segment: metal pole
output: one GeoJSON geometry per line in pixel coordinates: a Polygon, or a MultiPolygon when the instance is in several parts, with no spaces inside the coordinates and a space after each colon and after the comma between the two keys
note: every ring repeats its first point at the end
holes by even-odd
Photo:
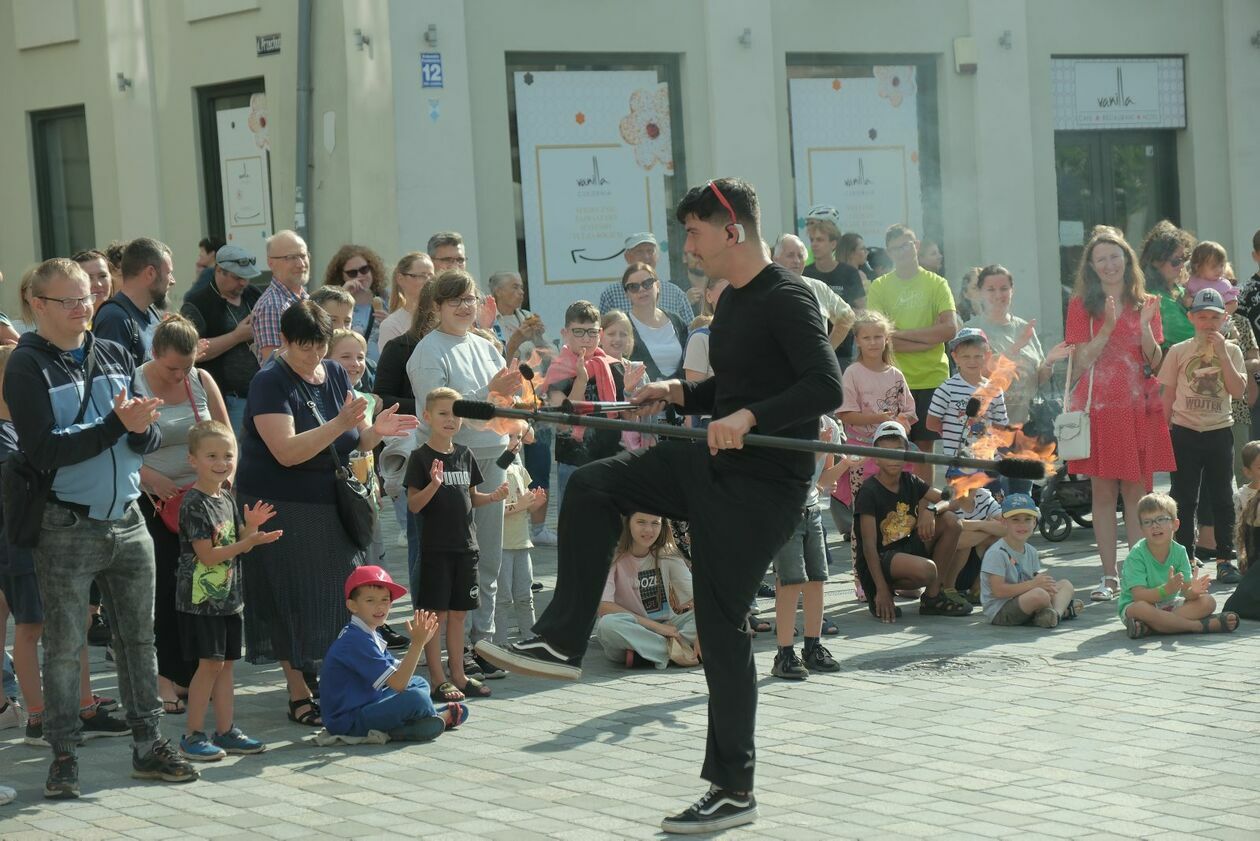
{"type": "Polygon", "coordinates": [[[311,191],[310,193],[310,150],[312,129],[311,116],[312,70],[312,11],[311,0],[298,0],[297,75],[297,93],[296,114],[294,230],[305,240],[309,241],[311,191]]]}

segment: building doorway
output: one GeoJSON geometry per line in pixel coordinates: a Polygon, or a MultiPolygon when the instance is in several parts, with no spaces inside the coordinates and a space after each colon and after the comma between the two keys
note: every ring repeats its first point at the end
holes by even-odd
{"type": "Polygon", "coordinates": [[[1085,241],[1094,225],[1105,224],[1119,228],[1136,250],[1147,232],[1158,220],[1167,218],[1180,226],[1175,135],[1172,130],[1105,130],[1101,131],[1060,131],[1055,133],[1055,154],[1058,206],[1059,245],[1062,283],[1071,289],[1085,241]]]}

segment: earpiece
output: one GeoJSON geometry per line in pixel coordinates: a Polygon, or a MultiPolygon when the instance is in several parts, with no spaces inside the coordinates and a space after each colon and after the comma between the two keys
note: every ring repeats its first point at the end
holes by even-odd
{"type": "Polygon", "coordinates": [[[730,235],[734,237],[737,243],[742,243],[746,241],[746,232],[744,226],[737,221],[737,217],[732,206],[713,181],[709,181],[707,185],[712,191],[720,203],[728,212],[731,219],[731,223],[727,225],[725,229],[730,235]]]}

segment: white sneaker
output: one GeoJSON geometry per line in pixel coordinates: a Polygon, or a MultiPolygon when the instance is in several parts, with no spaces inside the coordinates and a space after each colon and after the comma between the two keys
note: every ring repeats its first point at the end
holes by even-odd
{"type": "Polygon", "coordinates": [[[408,544],[407,535],[405,530],[399,533],[399,535],[396,541],[396,546],[400,548],[407,548],[408,544]]]}
{"type": "Polygon", "coordinates": [[[18,727],[23,723],[20,712],[20,708],[16,700],[9,699],[6,704],[5,708],[0,713],[0,730],[4,730],[18,727]]]}
{"type": "Polygon", "coordinates": [[[558,537],[555,531],[543,525],[532,531],[531,536],[532,540],[536,545],[545,546],[555,546],[558,542],[558,537]]]}

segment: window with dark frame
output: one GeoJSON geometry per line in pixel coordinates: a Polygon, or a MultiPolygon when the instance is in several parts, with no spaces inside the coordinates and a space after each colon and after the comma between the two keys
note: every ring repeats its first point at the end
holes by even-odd
{"type": "Polygon", "coordinates": [[[205,234],[226,241],[225,211],[223,204],[223,188],[216,114],[220,111],[250,106],[250,95],[266,92],[262,77],[240,81],[197,88],[198,129],[202,167],[202,186],[205,216],[205,234]]]}
{"type": "Polygon", "coordinates": [[[40,245],[43,259],[66,257],[80,250],[96,247],[88,138],[84,106],[76,106],[31,113],[35,185],[38,209],[40,245]]]}

